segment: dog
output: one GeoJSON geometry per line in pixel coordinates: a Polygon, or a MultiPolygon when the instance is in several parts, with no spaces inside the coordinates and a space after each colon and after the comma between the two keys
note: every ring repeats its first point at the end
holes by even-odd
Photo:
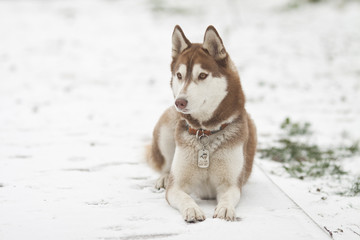
{"type": "Polygon", "coordinates": [[[240,198],[242,186],[247,182],[252,170],[257,141],[255,124],[245,109],[245,98],[236,68],[229,56],[217,31],[213,26],[209,26],[205,32],[203,43],[191,43],[186,37],[179,25],[174,28],[172,38],[171,87],[175,101],[173,106],[169,107],[162,115],[154,128],[152,143],[147,147],[146,156],[148,164],[162,174],[156,183],[156,188],[166,188],[166,199],[171,206],[179,210],[186,222],[193,223],[205,220],[205,215],[190,194],[196,194],[202,199],[217,199],[217,204],[213,217],[230,221],[236,220],[235,210],[240,198]]]}

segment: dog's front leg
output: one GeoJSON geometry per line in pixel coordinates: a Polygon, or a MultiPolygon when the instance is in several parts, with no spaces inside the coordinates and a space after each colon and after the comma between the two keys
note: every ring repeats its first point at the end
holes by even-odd
{"type": "Polygon", "coordinates": [[[235,186],[231,186],[227,187],[220,187],[218,190],[217,197],[218,203],[213,217],[216,218],[224,219],[228,221],[234,221],[236,216],[235,212],[235,208],[238,203],[240,199],[240,191],[239,187],[235,186]]]}
{"type": "Polygon", "coordinates": [[[155,187],[156,189],[160,190],[162,188],[166,189],[168,182],[169,173],[165,173],[161,175],[156,182],[155,187]]]}
{"type": "Polygon", "coordinates": [[[179,187],[178,186],[170,185],[167,190],[167,200],[171,206],[178,209],[182,215],[185,221],[190,223],[194,223],[198,221],[202,221],[205,220],[205,216],[201,209],[200,208],[192,198],[184,191],[179,187]]]}

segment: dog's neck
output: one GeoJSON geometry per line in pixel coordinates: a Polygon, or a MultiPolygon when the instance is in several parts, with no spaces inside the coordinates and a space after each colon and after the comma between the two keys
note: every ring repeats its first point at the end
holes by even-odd
{"type": "Polygon", "coordinates": [[[240,113],[235,112],[233,115],[225,119],[220,117],[216,117],[216,116],[207,121],[202,122],[195,118],[190,114],[185,114],[181,113],[182,118],[184,119],[189,127],[196,130],[201,129],[209,131],[216,131],[220,129],[224,124],[228,124],[232,123],[236,119],[240,117],[240,113]]]}
{"type": "Polygon", "coordinates": [[[187,123],[187,130],[189,134],[194,135],[198,138],[204,136],[204,135],[209,136],[217,133],[226,128],[230,123],[224,123],[226,124],[222,124],[218,130],[213,130],[199,129],[195,129],[190,126],[187,123]]]}

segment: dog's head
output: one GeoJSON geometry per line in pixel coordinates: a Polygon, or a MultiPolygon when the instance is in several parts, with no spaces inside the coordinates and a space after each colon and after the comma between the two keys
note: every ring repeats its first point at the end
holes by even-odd
{"type": "MultiPolygon", "coordinates": [[[[171,68],[172,74],[171,85],[175,101],[176,109],[184,115],[189,115],[198,122],[203,123],[212,119],[215,115],[224,114],[229,106],[220,106],[224,104],[233,104],[240,101],[243,107],[244,100],[237,72],[226,51],[221,38],[216,30],[213,26],[209,26],[205,32],[204,39],[202,44],[193,44],[188,40],[179,26],[175,26],[172,38],[172,59],[171,68]]],[[[219,115],[215,118],[221,118],[219,115]]]]}

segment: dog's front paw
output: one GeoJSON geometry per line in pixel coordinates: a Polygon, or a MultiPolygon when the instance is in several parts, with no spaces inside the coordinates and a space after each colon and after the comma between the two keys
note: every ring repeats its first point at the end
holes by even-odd
{"type": "Polygon", "coordinates": [[[217,209],[216,207],[215,212],[213,218],[218,218],[223,219],[229,221],[235,221],[235,209],[232,207],[221,206],[217,206],[217,209]]]}
{"type": "Polygon", "coordinates": [[[193,207],[185,209],[184,214],[183,212],[183,217],[186,222],[190,223],[194,223],[199,221],[203,221],[205,220],[205,216],[201,209],[198,207],[193,207]]]}
{"type": "Polygon", "coordinates": [[[163,174],[165,175],[160,176],[156,182],[155,187],[156,189],[160,190],[162,188],[166,189],[166,188],[168,181],[168,176],[170,175],[166,174],[163,174]]]}

